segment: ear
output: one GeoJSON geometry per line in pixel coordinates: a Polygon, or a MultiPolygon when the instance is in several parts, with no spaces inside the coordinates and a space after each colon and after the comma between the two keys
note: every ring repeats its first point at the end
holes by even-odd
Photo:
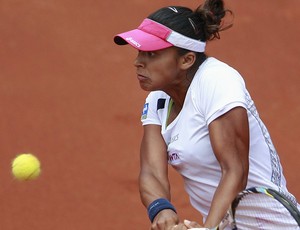
{"type": "Polygon", "coordinates": [[[189,52],[180,57],[181,59],[181,66],[180,66],[182,70],[186,70],[188,69],[195,63],[196,59],[196,54],[193,52],[189,52]]]}

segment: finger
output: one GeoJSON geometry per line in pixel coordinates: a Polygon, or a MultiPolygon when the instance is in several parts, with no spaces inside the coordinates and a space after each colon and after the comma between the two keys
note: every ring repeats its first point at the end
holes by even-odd
{"type": "Polygon", "coordinates": [[[208,229],[206,228],[202,228],[202,226],[196,222],[187,220],[184,220],[184,222],[185,226],[189,229],[198,229],[196,228],[201,229],[208,229]]]}
{"type": "Polygon", "coordinates": [[[187,227],[183,224],[181,223],[177,225],[174,225],[172,229],[170,230],[187,230],[187,227]]]}

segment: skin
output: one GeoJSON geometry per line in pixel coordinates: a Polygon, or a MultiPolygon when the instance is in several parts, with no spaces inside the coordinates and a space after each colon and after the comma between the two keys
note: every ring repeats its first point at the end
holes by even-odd
{"type": "MultiPolygon", "coordinates": [[[[209,126],[210,139],[216,157],[221,167],[222,173],[219,184],[211,204],[211,209],[204,225],[210,228],[215,227],[221,220],[225,214],[227,209],[237,193],[245,188],[248,174],[249,129],[247,113],[244,108],[238,107],[231,110],[222,116],[213,121],[209,126]]],[[[162,50],[153,52],[145,52],[140,50],[134,63],[137,71],[137,75],[140,85],[143,90],[150,91],[161,90],[170,95],[173,100],[174,104],[171,111],[168,123],[170,123],[174,120],[181,110],[191,79],[188,75],[188,71],[194,63],[196,58],[194,52],[189,52],[183,56],[179,56],[176,48],[173,47],[162,50]]],[[[156,125],[146,125],[144,128],[144,133],[141,144],[141,166],[139,178],[140,194],[142,201],[146,208],[153,200],[160,198],[165,198],[171,201],[170,187],[168,176],[167,147],[161,134],[161,127],[156,125]]],[[[189,229],[193,227],[202,227],[197,222],[191,221],[180,222],[178,215],[172,210],[166,209],[158,213],[151,225],[151,230],[176,230],[189,229]]]]}

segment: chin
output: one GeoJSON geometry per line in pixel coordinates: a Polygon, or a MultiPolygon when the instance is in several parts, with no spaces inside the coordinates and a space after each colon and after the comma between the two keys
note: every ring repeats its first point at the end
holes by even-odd
{"type": "Polygon", "coordinates": [[[150,91],[148,92],[153,91],[155,91],[155,89],[152,89],[154,88],[150,86],[145,84],[140,83],[140,88],[145,91],[150,91]]]}

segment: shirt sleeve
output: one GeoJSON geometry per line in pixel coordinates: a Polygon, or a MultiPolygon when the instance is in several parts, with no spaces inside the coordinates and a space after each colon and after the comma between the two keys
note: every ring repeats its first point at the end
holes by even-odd
{"type": "Polygon", "coordinates": [[[199,100],[199,106],[201,111],[205,118],[207,125],[209,125],[212,121],[236,107],[242,107],[246,108],[246,95],[247,91],[245,87],[245,84],[243,79],[237,71],[230,67],[228,66],[219,69],[211,69],[206,72],[203,76],[200,81],[199,100]]]}
{"type": "Polygon", "coordinates": [[[162,125],[163,121],[164,111],[167,103],[166,102],[168,97],[165,93],[158,91],[157,91],[149,93],[146,99],[143,108],[141,118],[142,125],[150,125],[148,124],[162,125]]]}

